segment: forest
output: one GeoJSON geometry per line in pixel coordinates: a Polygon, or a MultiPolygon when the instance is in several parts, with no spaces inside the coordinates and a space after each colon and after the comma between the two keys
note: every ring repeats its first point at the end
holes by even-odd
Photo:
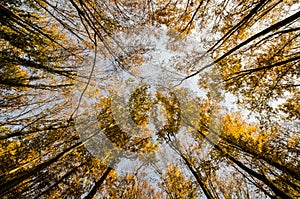
{"type": "Polygon", "coordinates": [[[74,199],[268,199],[300,199],[300,0],[67,0],[0,0],[0,198],[11,199],[69,198],[74,199]]]}

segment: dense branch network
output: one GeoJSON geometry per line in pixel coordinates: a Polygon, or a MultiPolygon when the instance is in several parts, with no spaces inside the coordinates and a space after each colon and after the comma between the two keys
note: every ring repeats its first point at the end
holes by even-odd
{"type": "MultiPolygon", "coordinates": [[[[299,17],[299,5],[296,1],[266,0],[257,1],[173,0],[128,1],[118,0],[65,0],[61,1],[35,0],[31,1],[5,0],[0,3],[0,115],[0,156],[2,161],[0,167],[0,196],[8,198],[52,198],[57,197],[108,198],[196,198],[204,196],[208,198],[297,198],[300,193],[299,159],[300,153],[299,123],[300,115],[299,17]],[[142,69],[153,70],[152,62],[167,70],[186,75],[169,94],[155,90],[155,86],[144,82],[132,91],[128,107],[123,106],[126,100],[112,92],[118,88],[113,83],[123,76],[139,77],[142,69]],[[194,92],[179,86],[196,77],[198,86],[206,94],[193,96],[194,92]],[[122,163],[122,157],[137,163],[132,166],[133,174],[118,172],[117,165],[122,163]],[[235,111],[226,110],[226,95],[233,95],[240,108],[235,111]],[[134,128],[130,129],[121,125],[116,114],[125,110],[129,113],[126,119],[134,128]],[[191,45],[190,38],[197,38],[207,50],[200,54],[191,45]],[[165,51],[177,54],[168,60],[162,56],[168,56],[166,52],[161,52],[160,45],[165,45],[165,51]],[[250,120],[245,119],[246,109],[257,117],[250,120]],[[148,132],[146,137],[137,137],[132,131],[148,132]],[[74,102],[74,90],[81,88],[78,100],[74,102]],[[103,144],[106,139],[118,150],[113,151],[109,146],[103,144]],[[202,60],[208,56],[212,61],[203,65],[202,60]],[[102,151],[92,151],[100,146],[102,151]],[[163,42],[154,45],[153,41],[163,42]],[[103,70],[97,67],[105,65],[103,70]],[[154,97],[149,94],[155,91],[154,97]]],[[[133,83],[128,79],[127,84],[133,83]]]]}

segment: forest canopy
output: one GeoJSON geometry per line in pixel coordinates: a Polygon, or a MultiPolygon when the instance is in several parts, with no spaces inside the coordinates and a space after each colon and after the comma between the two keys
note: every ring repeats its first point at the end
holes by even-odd
{"type": "Polygon", "coordinates": [[[256,1],[224,0],[86,0],[1,0],[0,8],[0,198],[133,198],[174,199],[207,198],[211,199],[256,198],[300,198],[300,6],[300,2],[296,0],[260,0],[256,1]]]}

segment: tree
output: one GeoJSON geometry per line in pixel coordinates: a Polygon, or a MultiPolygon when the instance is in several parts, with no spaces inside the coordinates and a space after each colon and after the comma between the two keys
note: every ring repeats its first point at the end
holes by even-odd
{"type": "Polygon", "coordinates": [[[173,0],[142,1],[100,0],[83,1],[79,0],[49,1],[45,0],[6,0],[0,3],[1,18],[0,76],[0,156],[2,161],[0,167],[0,196],[6,198],[53,198],[57,197],[108,198],[196,198],[201,196],[209,198],[296,198],[300,196],[299,155],[299,36],[299,5],[298,1],[264,0],[257,1],[173,0]],[[118,170],[124,158],[142,166],[132,172],[118,170]],[[225,108],[231,95],[237,108],[233,111],[225,108]],[[184,83],[193,79],[199,83],[191,89],[184,88],[184,83]],[[118,81],[125,76],[127,81],[118,81]],[[152,177],[150,170],[157,172],[152,177]],[[207,62],[204,57],[212,57],[207,62]]]}
{"type": "Polygon", "coordinates": [[[176,198],[174,199],[181,198],[197,198],[199,194],[195,185],[193,181],[189,179],[186,179],[186,178],[182,171],[177,167],[171,164],[167,169],[165,174],[162,177],[162,182],[160,186],[162,187],[162,188],[167,194],[166,198],[176,198]]]}

